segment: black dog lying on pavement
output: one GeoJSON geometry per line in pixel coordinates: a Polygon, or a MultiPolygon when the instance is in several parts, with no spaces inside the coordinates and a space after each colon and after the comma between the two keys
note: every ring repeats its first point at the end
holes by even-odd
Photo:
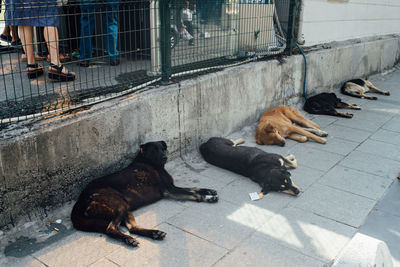
{"type": "Polygon", "coordinates": [[[305,111],[312,114],[329,115],[343,117],[348,118],[352,118],[354,114],[339,112],[335,108],[346,108],[351,109],[360,110],[361,108],[354,104],[348,104],[341,101],[341,99],[336,96],[335,93],[322,93],[311,97],[307,99],[303,107],[305,111]]]}
{"type": "Polygon", "coordinates": [[[259,184],[263,188],[259,198],[271,191],[276,191],[296,195],[299,193],[299,189],[290,179],[291,174],[287,170],[286,166],[293,168],[297,168],[297,163],[293,155],[287,157],[283,157],[279,155],[265,152],[255,147],[241,146],[237,146],[230,140],[223,138],[213,137],[200,146],[200,151],[204,159],[209,163],[214,165],[231,171],[247,177],[259,184]]]}
{"type": "Polygon", "coordinates": [[[137,156],[129,166],[119,172],[100,178],[93,180],[83,191],[73,208],[71,215],[71,219],[75,228],[83,231],[104,233],[113,238],[119,239],[131,246],[137,246],[138,242],[131,236],[123,233],[118,229],[121,223],[126,226],[130,233],[148,237],[157,240],[162,240],[167,235],[164,232],[153,229],[145,229],[138,226],[133,215],[129,211],[137,209],[143,206],[157,201],[165,197],[169,197],[181,200],[191,200],[201,202],[208,202],[212,203],[218,201],[217,191],[211,189],[185,188],[176,187],[171,176],[165,169],[167,146],[163,140],[158,142],[150,142],[140,146],[140,150],[137,156]]]}

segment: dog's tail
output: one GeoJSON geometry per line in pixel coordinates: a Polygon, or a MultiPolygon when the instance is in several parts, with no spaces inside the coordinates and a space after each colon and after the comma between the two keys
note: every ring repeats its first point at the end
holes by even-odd
{"type": "Polygon", "coordinates": [[[85,211],[86,213],[85,207],[82,202],[79,199],[75,204],[72,210],[71,215],[71,220],[73,224],[74,228],[75,228],[82,231],[91,232],[96,232],[105,233],[108,226],[110,222],[104,219],[98,218],[92,218],[85,216],[85,211]]]}
{"type": "Polygon", "coordinates": [[[297,168],[297,161],[294,155],[292,154],[289,155],[285,157],[282,157],[284,161],[284,165],[289,167],[292,168],[297,168]]]}

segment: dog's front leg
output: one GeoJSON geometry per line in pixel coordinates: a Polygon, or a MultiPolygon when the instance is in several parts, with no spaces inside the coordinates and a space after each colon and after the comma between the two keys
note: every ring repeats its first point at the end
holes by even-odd
{"type": "Polygon", "coordinates": [[[214,203],[218,201],[218,196],[216,191],[211,189],[207,189],[203,188],[204,189],[196,188],[184,188],[173,186],[169,188],[162,194],[166,197],[169,197],[180,200],[189,200],[201,202],[205,202],[214,203]]]}
{"type": "Polygon", "coordinates": [[[319,136],[324,137],[328,136],[328,133],[319,129],[311,128],[302,128],[305,130],[309,132],[319,136]]]}
{"type": "Polygon", "coordinates": [[[302,135],[319,143],[325,144],[326,143],[326,139],[322,138],[307,131],[302,128],[295,126],[293,126],[291,130],[292,134],[295,134],[302,135]]]}

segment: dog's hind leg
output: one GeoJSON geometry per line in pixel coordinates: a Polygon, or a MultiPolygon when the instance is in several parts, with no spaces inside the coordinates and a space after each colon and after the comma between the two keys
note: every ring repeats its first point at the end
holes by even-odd
{"type": "Polygon", "coordinates": [[[129,231],[130,232],[134,234],[151,238],[155,240],[162,240],[165,238],[166,234],[165,232],[159,230],[153,229],[145,229],[138,226],[133,215],[129,212],[127,212],[127,215],[124,222],[129,231]]]}
{"type": "Polygon", "coordinates": [[[128,245],[131,246],[136,247],[139,243],[136,239],[131,236],[124,234],[119,230],[119,226],[121,222],[121,218],[118,218],[109,223],[108,227],[106,229],[105,233],[112,238],[120,240],[124,242],[128,245]]]}
{"type": "Polygon", "coordinates": [[[383,90],[378,88],[374,85],[368,80],[365,80],[366,84],[370,90],[372,92],[381,94],[386,95],[390,95],[390,92],[388,91],[383,90]]]}
{"type": "Polygon", "coordinates": [[[285,113],[286,116],[293,122],[303,127],[310,128],[320,129],[319,125],[312,121],[308,119],[301,115],[299,111],[293,108],[290,109],[291,112],[285,113]]]}
{"type": "Polygon", "coordinates": [[[287,167],[293,168],[297,168],[297,161],[294,155],[292,154],[289,155],[285,157],[283,157],[284,161],[284,165],[287,167]]]}
{"type": "Polygon", "coordinates": [[[201,202],[205,202],[214,203],[218,201],[218,196],[216,191],[211,189],[199,188],[184,188],[173,186],[167,189],[163,194],[165,197],[169,197],[180,200],[189,200],[201,202]]]}
{"type": "Polygon", "coordinates": [[[241,144],[244,144],[245,142],[246,141],[242,138],[240,138],[236,140],[230,139],[233,143],[233,145],[231,146],[235,147],[241,144]]]}
{"type": "Polygon", "coordinates": [[[344,102],[343,102],[339,101],[341,102],[336,103],[336,107],[339,108],[353,109],[357,110],[361,110],[361,108],[355,104],[348,104],[344,102]]]}

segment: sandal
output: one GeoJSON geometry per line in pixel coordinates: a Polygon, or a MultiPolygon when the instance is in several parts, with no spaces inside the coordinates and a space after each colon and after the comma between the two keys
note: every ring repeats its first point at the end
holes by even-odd
{"type": "Polygon", "coordinates": [[[69,71],[68,70],[66,74],[64,73],[62,73],[62,71],[64,67],[64,65],[57,66],[57,65],[50,63],[50,68],[51,68],[48,72],[48,76],[51,80],[52,79],[59,81],[71,81],[75,80],[75,74],[69,71]],[[56,71],[53,70],[55,69],[56,71]]]}
{"type": "Polygon", "coordinates": [[[43,67],[38,65],[37,63],[35,64],[27,64],[27,74],[29,79],[33,79],[38,77],[42,75],[43,75],[43,67]],[[34,68],[34,70],[29,70],[29,68],[34,68]]]}

